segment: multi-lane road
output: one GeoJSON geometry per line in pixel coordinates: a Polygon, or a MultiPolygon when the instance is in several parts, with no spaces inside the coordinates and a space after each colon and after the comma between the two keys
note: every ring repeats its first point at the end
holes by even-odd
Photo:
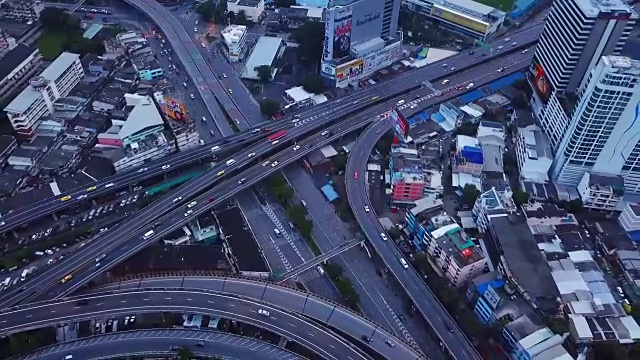
{"type": "Polygon", "coordinates": [[[295,341],[328,359],[369,359],[362,351],[350,343],[355,340],[389,359],[417,359],[422,357],[417,351],[380,326],[347,309],[313,295],[290,288],[249,280],[226,278],[160,278],[148,280],[139,287],[135,282],[131,285],[136,288],[93,293],[72,298],[36,303],[8,309],[0,313],[1,330],[4,335],[68,322],[135,313],[145,313],[162,311],[181,313],[197,313],[235,320],[263,328],[295,341]],[[345,339],[325,326],[334,327],[353,339],[345,339]],[[371,338],[371,342],[362,341],[362,335],[371,338]],[[266,310],[267,314],[259,313],[258,310],[266,310]],[[386,339],[394,345],[387,344],[386,339]]]}
{"type": "Polygon", "coordinates": [[[157,356],[176,355],[176,347],[190,349],[195,355],[212,357],[217,356],[234,359],[296,360],[303,360],[304,357],[270,343],[256,339],[219,331],[192,329],[164,329],[160,330],[138,330],[104,334],[58,344],[43,348],[19,358],[21,360],[60,360],[71,354],[75,359],[111,359],[138,355],[157,356]]]}
{"type": "MultiPolygon", "coordinates": [[[[299,124],[305,125],[309,123],[321,125],[329,124],[342,117],[365,109],[387,97],[414,89],[418,89],[422,81],[430,81],[441,78],[449,73],[453,76],[462,69],[472,66],[479,66],[488,62],[492,59],[498,59],[511,50],[508,44],[502,52],[496,51],[493,55],[481,56],[484,51],[476,49],[473,54],[467,51],[419,69],[408,72],[391,80],[342,98],[336,99],[313,107],[298,114],[300,118],[299,124]],[[447,70],[454,66],[456,71],[447,70]],[[445,68],[441,67],[444,63],[448,64],[445,68]]],[[[10,213],[2,218],[5,223],[0,229],[4,232],[75,204],[79,201],[87,201],[99,193],[87,193],[85,188],[77,188],[54,198],[49,198],[10,213]],[[62,202],[58,199],[70,195],[72,201],[62,202]],[[86,200],[78,199],[83,194],[88,196],[86,200]]],[[[200,148],[180,153],[147,165],[149,169],[153,168],[159,171],[169,171],[179,166],[183,166],[200,161],[210,156],[208,149],[215,145],[222,146],[227,141],[246,142],[255,141],[256,137],[250,131],[245,131],[226,140],[219,140],[200,148]],[[172,169],[161,169],[168,164],[172,169]]],[[[108,184],[114,183],[110,190],[122,189],[141,180],[157,175],[155,171],[138,173],[134,170],[115,175],[106,179],[87,186],[100,188],[108,184]]],[[[519,47],[533,45],[542,30],[541,24],[531,27],[510,35],[510,42],[517,42],[519,47]]],[[[273,130],[293,127],[292,116],[267,125],[273,130]]],[[[497,40],[489,45],[496,48],[505,44],[504,40],[497,40]]],[[[181,51],[175,47],[176,52],[181,51]]]]}
{"type": "MultiPolygon", "coordinates": [[[[387,122],[376,122],[361,135],[351,152],[347,168],[347,188],[348,200],[358,222],[374,248],[408,294],[415,306],[422,314],[441,339],[452,355],[457,359],[475,359],[479,358],[473,346],[451,318],[443,307],[425,285],[419,275],[412,269],[404,269],[398,260],[402,256],[400,251],[392,242],[382,240],[380,234],[385,232],[375,213],[365,211],[364,206],[373,207],[370,202],[366,184],[366,176],[361,176],[356,179],[350,175],[357,172],[361,174],[366,173],[366,162],[373,148],[379,139],[392,126],[387,122]]],[[[475,83],[477,86],[488,83],[505,75],[522,70],[530,64],[532,52],[523,53],[517,52],[511,56],[497,60],[491,63],[493,69],[487,66],[480,66],[472,70],[467,71],[457,76],[455,80],[445,85],[438,83],[433,84],[434,89],[442,94],[439,99],[443,101],[459,96],[456,90],[447,91],[458,84],[475,83]],[[503,68],[503,72],[497,72],[498,68],[503,68]]]]}

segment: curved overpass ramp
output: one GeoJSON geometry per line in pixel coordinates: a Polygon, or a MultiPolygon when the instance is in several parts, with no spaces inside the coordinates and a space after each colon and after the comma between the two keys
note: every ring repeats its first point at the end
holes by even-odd
{"type": "MultiPolygon", "coordinates": [[[[412,268],[404,269],[398,259],[402,256],[393,241],[384,241],[379,234],[386,233],[374,211],[365,211],[365,205],[372,209],[368,191],[367,176],[360,176],[357,180],[352,176],[347,176],[346,187],[349,204],[362,230],[374,248],[409,296],[416,308],[426,320],[448,349],[450,354],[456,359],[473,360],[481,358],[470,341],[453,320],[436,297],[424,283],[418,273],[412,268]]],[[[451,84],[433,83],[433,89],[428,90],[435,101],[442,102],[459,96],[462,92],[450,88],[458,84],[474,83],[476,89],[506,75],[520,71],[530,64],[530,55],[517,52],[509,57],[489,63],[459,74],[451,84]]],[[[351,174],[355,173],[366,174],[368,158],[377,142],[391,127],[390,121],[375,122],[361,134],[350,154],[345,172],[351,174]]]]}
{"type": "Polygon", "coordinates": [[[12,358],[11,360],[59,360],[68,355],[73,355],[74,359],[109,359],[132,356],[160,356],[175,355],[176,351],[171,351],[171,346],[187,347],[197,356],[219,356],[227,358],[251,360],[255,359],[276,360],[304,360],[304,357],[270,343],[252,338],[217,331],[177,329],[150,329],[104,334],[58,344],[44,348],[27,355],[12,358]],[[195,341],[202,341],[205,346],[195,346],[195,341]]]}
{"type": "Polygon", "coordinates": [[[344,359],[348,353],[352,360],[367,359],[366,355],[323,325],[332,326],[359,341],[364,334],[374,340],[368,345],[371,350],[391,359],[417,359],[422,358],[418,351],[375,323],[362,317],[348,309],[312,294],[270,283],[247,279],[227,278],[170,277],[130,281],[108,286],[99,293],[91,293],[75,297],[18,306],[0,312],[0,324],[2,333],[13,333],[71,321],[137,313],[166,311],[173,312],[196,313],[228,318],[252,324],[289,338],[329,359],[344,359]],[[256,313],[261,308],[268,310],[271,316],[266,317],[256,313]],[[392,348],[385,344],[387,338],[397,345],[392,348]],[[88,300],[79,306],[78,299],[88,300]]]}

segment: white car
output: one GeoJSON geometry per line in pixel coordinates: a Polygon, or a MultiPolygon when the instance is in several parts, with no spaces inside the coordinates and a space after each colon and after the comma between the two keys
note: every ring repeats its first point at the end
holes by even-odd
{"type": "Polygon", "coordinates": [[[202,118],[202,122],[206,122],[206,117],[203,116],[202,118]]]}
{"type": "Polygon", "coordinates": [[[365,204],[364,209],[366,213],[370,212],[370,210],[368,206],[366,205],[365,204]]]}
{"type": "Polygon", "coordinates": [[[449,80],[447,79],[444,80],[440,83],[443,85],[447,85],[445,84],[449,83],[449,80]]]}
{"type": "Polygon", "coordinates": [[[388,240],[388,238],[385,233],[381,233],[380,235],[383,240],[386,241],[388,240]]]}
{"type": "Polygon", "coordinates": [[[178,197],[174,199],[173,198],[173,203],[176,203],[182,200],[183,199],[181,195],[180,197],[178,197]]]}
{"type": "Polygon", "coordinates": [[[190,208],[194,207],[197,203],[196,201],[192,201],[192,202],[188,204],[188,208],[190,208]]]}
{"type": "Polygon", "coordinates": [[[189,211],[185,212],[184,216],[187,217],[193,213],[193,210],[187,210],[189,211]]]}
{"type": "Polygon", "coordinates": [[[198,32],[198,31],[197,27],[194,27],[194,32],[198,32]]]}
{"type": "Polygon", "coordinates": [[[206,48],[206,47],[205,43],[201,43],[202,48],[206,48]]]}
{"type": "Polygon", "coordinates": [[[279,142],[279,140],[276,140],[271,143],[273,145],[277,145],[279,142]]]}
{"type": "Polygon", "coordinates": [[[321,134],[321,136],[326,136],[328,133],[328,131],[323,131],[321,134]]]}
{"type": "Polygon", "coordinates": [[[497,72],[501,72],[504,71],[504,67],[500,67],[502,68],[497,69],[497,72]]]}
{"type": "Polygon", "coordinates": [[[245,182],[246,178],[243,178],[239,180],[238,183],[240,185],[241,185],[245,182]]]}
{"type": "Polygon", "coordinates": [[[87,195],[83,194],[84,195],[81,195],[77,198],[79,199],[83,199],[87,198],[87,195]]]}
{"type": "Polygon", "coordinates": [[[300,145],[296,145],[293,147],[293,151],[296,151],[300,149],[300,145]]]}
{"type": "Polygon", "coordinates": [[[255,156],[257,154],[253,153],[251,153],[247,155],[249,156],[247,157],[251,158],[255,156]]]}
{"type": "Polygon", "coordinates": [[[265,167],[269,165],[270,163],[270,161],[267,161],[263,163],[263,167],[265,167]]]}
{"type": "Polygon", "coordinates": [[[211,149],[212,152],[215,151],[219,150],[221,148],[218,146],[213,146],[211,149]]]}
{"type": "Polygon", "coordinates": [[[108,183],[110,184],[106,184],[105,187],[105,188],[109,188],[115,186],[115,184],[113,183],[108,183]]]}
{"type": "Polygon", "coordinates": [[[400,258],[399,260],[404,269],[408,269],[409,267],[405,259],[404,258],[400,258]]]}
{"type": "Polygon", "coordinates": [[[530,50],[528,49],[524,49],[523,51],[522,49],[522,54],[524,54],[528,52],[530,50]]]}
{"type": "Polygon", "coordinates": [[[227,77],[226,73],[224,73],[222,74],[223,78],[227,78],[227,77]]]}
{"type": "Polygon", "coordinates": [[[168,169],[172,166],[168,165],[163,165],[162,168],[164,170],[168,169]]]}
{"type": "Polygon", "coordinates": [[[265,316],[270,316],[270,313],[266,310],[262,309],[258,309],[258,314],[265,316]]]}
{"type": "Polygon", "coordinates": [[[273,161],[275,162],[271,163],[271,167],[275,167],[280,163],[277,161],[273,161]]]}
{"type": "Polygon", "coordinates": [[[196,99],[195,98],[194,94],[190,94],[190,98],[192,99],[196,99]]]}
{"type": "Polygon", "coordinates": [[[144,172],[148,170],[148,168],[142,168],[138,170],[138,173],[140,173],[144,172]]]}

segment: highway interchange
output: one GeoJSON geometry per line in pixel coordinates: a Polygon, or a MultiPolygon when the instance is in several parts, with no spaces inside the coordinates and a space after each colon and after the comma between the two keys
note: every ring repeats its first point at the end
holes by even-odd
{"type": "MultiPolygon", "coordinates": [[[[74,254],[29,280],[25,286],[25,291],[15,290],[2,297],[2,305],[9,306],[32,297],[38,293],[46,293],[48,298],[60,298],[79,288],[96,274],[89,265],[93,259],[103,253],[108,253],[111,266],[126,258],[163,234],[169,232],[175,221],[185,222],[208,210],[224,199],[251,185],[325,143],[329,143],[342,134],[367,125],[371,121],[380,120],[382,114],[400,99],[406,99],[410,104],[417,103],[422,107],[428,107],[461,94],[455,92],[439,94],[427,89],[419,90],[418,95],[392,96],[419,86],[420,80],[400,83],[399,78],[389,82],[324,105],[318,106],[300,114],[301,120],[294,126],[290,119],[282,120],[290,130],[277,147],[264,140],[234,155],[236,162],[231,166],[216,166],[206,174],[188,183],[152,204],[133,218],[87,244],[74,254]],[[316,135],[300,141],[301,149],[294,153],[288,148],[268,158],[269,165],[263,166],[265,159],[283,146],[287,145],[337,118],[342,118],[364,107],[368,109],[329,128],[330,136],[316,135]],[[218,177],[225,181],[199,197],[191,215],[184,216],[185,208],[179,208],[166,214],[168,210],[185,203],[194,195],[206,190],[221,171],[226,171],[218,177]],[[148,225],[163,215],[155,236],[143,241],[141,234],[149,229],[148,225]],[[68,273],[74,273],[74,278],[62,286],[58,281],[68,273]],[[228,180],[229,175],[249,165],[253,166],[228,180]],[[374,106],[381,100],[387,100],[391,97],[390,101],[374,106]],[[245,179],[241,187],[237,184],[240,179],[245,179]],[[47,292],[54,285],[58,285],[57,289],[47,292]],[[173,202],[177,197],[184,197],[181,201],[173,202]],[[274,161],[280,162],[273,166],[274,161]]],[[[491,63],[477,64],[481,59],[466,53],[447,59],[448,65],[462,69],[474,63],[478,66],[468,71],[463,71],[449,77],[452,85],[473,82],[479,85],[523,68],[529,63],[528,55],[519,56],[520,51],[515,51],[510,55],[494,59],[491,63]],[[496,68],[505,67],[508,71],[497,75],[496,68]]],[[[475,351],[458,330],[449,336],[441,332],[443,324],[437,325],[437,321],[430,321],[454,356],[461,359],[476,358],[475,351]]],[[[364,230],[376,249],[380,252],[378,221],[368,223],[366,219],[358,216],[356,209],[368,202],[368,196],[357,198],[351,193],[359,193],[348,183],[350,200],[354,199],[353,209],[364,230]]],[[[382,255],[390,269],[403,283],[404,274],[409,273],[399,268],[394,249],[382,249],[382,255]]],[[[512,40],[524,45],[535,41],[539,32],[535,29],[511,35],[512,40]]],[[[417,303],[419,309],[428,320],[434,320],[428,315],[436,315],[444,309],[435,307],[426,312],[417,303]]],[[[415,289],[423,297],[425,286],[421,281],[415,289]]],[[[442,74],[431,75],[424,80],[443,79],[442,74]]],[[[385,121],[376,121],[377,126],[385,129],[389,127],[385,121]]],[[[174,290],[181,294],[192,294],[188,291],[174,290]]],[[[430,70],[437,70],[437,65],[426,67],[430,70]]],[[[374,342],[371,346],[383,344],[382,340],[374,342]]],[[[368,137],[365,146],[373,147],[368,137]]],[[[417,72],[405,75],[411,75],[415,80],[417,72]]],[[[407,289],[412,299],[415,293],[407,289]]],[[[451,320],[445,312],[446,322],[451,320]]],[[[375,213],[365,218],[373,219],[375,213]]],[[[173,46],[175,41],[167,37],[173,46]]],[[[209,313],[220,309],[208,309],[209,313]]],[[[52,304],[47,306],[55,307],[61,305],[52,304]]],[[[206,150],[212,153],[208,144],[206,150]]],[[[121,188],[127,185],[117,184],[121,188]]]]}
{"type": "Polygon", "coordinates": [[[190,348],[195,355],[202,356],[220,356],[233,359],[297,360],[303,360],[303,357],[273,344],[252,338],[218,331],[193,329],[164,329],[160,330],[141,330],[104,334],[53,345],[19,358],[23,360],[59,360],[70,354],[78,359],[108,359],[133,356],[158,356],[175,355],[177,351],[171,348],[180,347],[190,348]]]}
{"type": "MultiPolygon", "coordinates": [[[[182,152],[161,160],[153,162],[146,166],[147,171],[141,172],[137,169],[118,174],[84,187],[74,189],[58,196],[46,199],[8,214],[2,218],[5,223],[1,228],[3,232],[39,218],[111,191],[116,191],[167,171],[162,167],[169,165],[171,170],[207,159],[211,154],[208,150],[213,146],[225,146],[226,142],[233,143],[256,141],[260,136],[248,130],[236,134],[222,140],[217,140],[196,149],[182,152]],[[70,201],[62,202],[58,199],[65,196],[71,196],[70,201]],[[92,186],[96,186],[98,191],[92,192],[86,190],[92,186]],[[102,188],[108,184],[114,184],[109,190],[102,188]],[[82,195],[87,195],[86,199],[78,199],[82,195]]],[[[399,94],[412,89],[418,89],[421,81],[442,78],[450,66],[459,69],[488,62],[491,56],[481,57],[479,49],[473,56],[466,51],[448,58],[444,61],[423,67],[406,73],[393,79],[373,87],[356,92],[348,96],[318,105],[299,113],[300,119],[299,124],[315,123],[319,126],[330,123],[347,114],[356,113],[371,104],[395,94],[399,94]],[[447,63],[447,69],[440,67],[443,62],[447,63]],[[377,101],[370,101],[375,97],[377,101]]],[[[534,42],[542,30],[541,24],[510,35],[510,39],[522,45],[534,42]]],[[[271,130],[286,129],[293,127],[292,116],[279,121],[272,122],[267,125],[271,130]]],[[[496,47],[505,42],[499,39],[490,45],[496,47]]],[[[494,57],[502,56],[501,52],[495,52],[494,57]]]]}

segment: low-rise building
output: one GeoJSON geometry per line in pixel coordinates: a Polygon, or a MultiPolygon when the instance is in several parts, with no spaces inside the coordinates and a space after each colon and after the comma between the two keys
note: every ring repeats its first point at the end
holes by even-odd
{"type": "Polygon", "coordinates": [[[4,18],[22,22],[38,22],[40,13],[45,7],[44,3],[40,1],[22,0],[4,0],[0,2],[0,18],[4,18]]]}
{"type": "Polygon", "coordinates": [[[389,164],[392,191],[391,198],[394,203],[410,203],[423,197],[425,185],[425,175],[423,171],[423,163],[417,150],[405,145],[392,146],[389,164]]]}
{"type": "Polygon", "coordinates": [[[248,20],[254,23],[258,23],[261,20],[264,13],[264,0],[227,0],[227,11],[237,14],[241,11],[245,13],[247,20],[248,20]]]}
{"type": "Polygon", "coordinates": [[[585,172],[577,187],[577,190],[584,207],[594,210],[607,211],[613,211],[617,209],[624,194],[624,181],[621,175],[600,174],[592,172],[585,172]]]}
{"type": "Polygon", "coordinates": [[[544,133],[538,126],[533,124],[518,129],[515,141],[515,150],[520,176],[522,181],[538,183],[549,183],[549,178],[548,174],[553,160],[553,155],[548,137],[544,133]]]}
{"type": "Polygon", "coordinates": [[[223,29],[221,33],[223,48],[230,61],[234,62],[238,62],[245,58],[247,47],[246,41],[247,39],[247,27],[242,25],[230,25],[223,29]]]}
{"type": "Polygon", "coordinates": [[[15,99],[4,108],[13,127],[19,136],[30,138],[35,134],[40,118],[45,115],[50,115],[54,110],[54,101],[61,97],[67,96],[71,91],[85,76],[78,54],[64,52],[39,75],[30,79],[29,84],[15,99]]]}
{"type": "Polygon", "coordinates": [[[512,193],[510,189],[503,191],[499,191],[493,188],[478,196],[472,210],[473,218],[477,227],[480,232],[485,232],[490,221],[490,217],[502,215],[503,216],[516,212],[517,210],[512,198],[512,193]]]}
{"type": "Polygon", "coordinates": [[[636,232],[640,230],[640,205],[632,203],[626,203],[619,217],[618,218],[618,222],[627,233],[636,232]]]}
{"type": "Polygon", "coordinates": [[[249,57],[246,62],[244,69],[242,73],[242,78],[250,80],[259,80],[258,74],[255,69],[261,66],[269,66],[272,70],[272,77],[275,77],[276,66],[276,62],[283,54],[286,44],[283,39],[277,37],[261,36],[258,40],[249,57]]]}
{"type": "Polygon", "coordinates": [[[39,69],[42,62],[42,58],[37,47],[33,46],[28,46],[24,44],[13,44],[16,46],[9,45],[8,50],[1,59],[2,63],[2,67],[0,67],[0,101],[3,101],[11,95],[20,91],[26,86],[28,79],[34,76],[39,69]]]}

